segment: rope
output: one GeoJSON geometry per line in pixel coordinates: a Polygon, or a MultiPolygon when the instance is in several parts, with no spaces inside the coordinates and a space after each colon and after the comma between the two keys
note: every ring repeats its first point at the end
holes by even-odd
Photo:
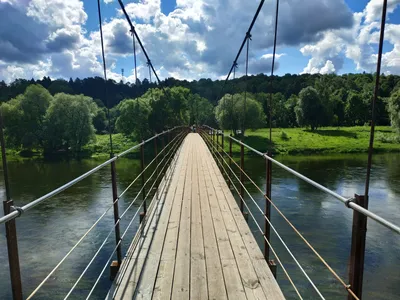
{"type": "MultiPolygon", "coordinates": [[[[267,242],[269,245],[275,257],[282,268],[286,276],[296,292],[300,299],[303,299],[297,288],[294,283],[283,264],[273,248],[269,241],[267,239],[267,242]]],[[[244,202],[244,199],[243,198],[230,177],[229,178],[229,174],[227,177],[230,181],[232,185],[235,189],[237,193],[243,202],[244,202]]],[[[263,233],[262,229],[261,229],[256,220],[254,216],[249,209],[249,212],[260,232],[263,233]]],[[[224,171],[227,175],[225,168],[224,171]]]]}
{"type": "MultiPolygon", "coordinates": [[[[359,299],[351,289],[349,284],[346,284],[344,281],[333,269],[326,261],[308,241],[297,229],[287,218],[275,204],[272,200],[267,197],[264,193],[258,186],[242,168],[223,150],[227,156],[238,168],[259,191],[263,194],[264,198],[270,202],[271,204],[277,211],[299,236],[321,261],[332,274],[343,286],[353,298],[359,300],[359,299]]],[[[259,205],[255,202],[256,206],[259,210],[263,214],[265,219],[268,220],[259,205]]],[[[234,171],[229,167],[232,173],[234,171]]]]}
{"type": "MultiPolygon", "coordinates": [[[[320,297],[321,299],[325,299],[311,279],[300,264],[294,255],[290,250],[277,231],[268,218],[265,217],[265,220],[269,223],[270,226],[273,230],[278,238],[289,254],[293,259],[299,268],[317,293],[320,297]]],[[[236,179],[241,185],[250,198],[263,215],[265,216],[264,213],[259,206],[252,196],[241,182],[237,176],[233,171],[231,168],[231,170],[236,179]]],[[[219,153],[213,144],[212,146],[216,151],[216,153],[219,153]]],[[[249,208],[244,200],[243,202],[249,210],[249,208]]],[[[229,164],[224,160],[225,165],[226,163],[229,168],[229,164]]],[[[225,169],[222,165],[220,166],[225,169]]],[[[225,173],[227,173],[226,170],[225,173]]],[[[218,158],[217,161],[218,163],[218,158]]]]}

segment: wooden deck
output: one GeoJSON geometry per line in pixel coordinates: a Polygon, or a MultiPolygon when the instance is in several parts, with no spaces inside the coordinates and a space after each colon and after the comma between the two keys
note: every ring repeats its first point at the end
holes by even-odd
{"type": "Polygon", "coordinates": [[[282,292],[272,275],[257,244],[232,195],[206,145],[198,134],[190,133],[185,139],[176,156],[176,160],[170,168],[170,176],[166,176],[162,183],[165,190],[148,220],[136,251],[129,251],[108,295],[108,299],[213,299],[284,299],[282,292]]]}

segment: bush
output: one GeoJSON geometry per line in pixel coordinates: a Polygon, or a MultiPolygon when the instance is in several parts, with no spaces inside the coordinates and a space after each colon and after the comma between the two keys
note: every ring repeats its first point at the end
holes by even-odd
{"type": "Polygon", "coordinates": [[[280,137],[281,139],[287,141],[285,140],[289,140],[289,138],[288,134],[284,131],[282,131],[280,135],[280,137]]]}

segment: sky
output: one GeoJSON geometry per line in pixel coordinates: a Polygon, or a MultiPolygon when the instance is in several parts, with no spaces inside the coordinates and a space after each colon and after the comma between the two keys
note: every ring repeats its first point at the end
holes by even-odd
{"type": "MultiPolygon", "coordinates": [[[[197,80],[201,78],[222,79],[227,74],[258,6],[259,0],[123,0],[127,11],[141,39],[160,78],[173,77],[178,79],[197,80]]],[[[45,76],[68,79],[77,77],[102,76],[102,65],[97,0],[0,0],[0,80],[10,83],[17,78],[40,79],[45,76]]],[[[346,73],[375,72],[383,0],[280,0],[275,74],[331,73],[342,74],[346,73]]],[[[119,81],[134,82],[133,46],[128,24],[122,13],[117,0],[101,0],[107,71],[108,77],[119,81]],[[125,70],[122,78],[121,69],[125,70]]],[[[272,50],[276,0],[266,0],[253,29],[249,49],[249,74],[271,73],[272,50]]],[[[400,0],[388,0],[387,20],[382,62],[382,73],[400,75],[400,0]]],[[[138,79],[150,78],[143,53],[138,49],[138,79]]],[[[244,50],[238,62],[237,75],[242,76],[245,70],[245,54],[244,50]]]]}

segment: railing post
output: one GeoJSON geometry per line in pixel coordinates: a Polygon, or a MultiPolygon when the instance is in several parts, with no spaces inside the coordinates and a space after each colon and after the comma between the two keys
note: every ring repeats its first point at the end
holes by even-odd
{"type": "Polygon", "coordinates": [[[117,261],[113,261],[111,264],[110,269],[110,279],[113,280],[117,273],[122,262],[122,255],[121,246],[120,239],[121,241],[120,235],[119,212],[117,185],[116,172],[116,164],[114,160],[111,164],[111,172],[112,188],[113,208],[114,216],[114,220],[116,244],[120,243],[119,244],[117,248],[116,255],[117,253],[117,261]]]}
{"type": "Polygon", "coordinates": [[[144,172],[143,172],[145,168],[144,153],[144,141],[142,141],[141,150],[141,167],[142,175],[141,173],[142,183],[142,189],[143,207],[143,214],[146,215],[147,211],[146,199],[145,184],[145,176],[144,172]]]}
{"type": "MultiPolygon", "coordinates": [[[[351,248],[350,258],[349,277],[349,283],[354,293],[361,299],[362,295],[363,276],[366,238],[367,224],[367,217],[359,212],[354,210],[353,213],[352,239],[351,248]]],[[[355,202],[359,205],[366,209],[368,209],[367,201],[366,197],[355,194],[355,202]]],[[[348,299],[354,299],[349,293],[348,299]]]]}
{"type": "MultiPolygon", "coordinates": [[[[229,162],[229,166],[231,170],[232,167],[232,158],[233,160],[232,153],[232,140],[233,139],[229,138],[229,157],[230,155],[229,162]]],[[[228,180],[228,187],[231,188],[231,182],[232,181],[228,180]]],[[[233,134],[230,134],[230,138],[232,135],[233,134]]],[[[231,174],[231,178],[232,176],[234,174],[231,174]]]]}
{"type": "Polygon", "coordinates": [[[240,166],[241,166],[240,178],[241,182],[240,191],[241,198],[240,207],[242,214],[244,211],[244,205],[243,201],[244,197],[244,145],[242,144],[240,145],[241,149],[241,162],[240,166]]]}
{"type": "MultiPolygon", "coordinates": [[[[14,300],[23,300],[22,289],[22,284],[20,270],[19,257],[17,237],[16,226],[15,218],[5,223],[6,234],[8,254],[11,284],[13,297],[14,300]]],[[[8,214],[12,212],[13,200],[4,200],[3,203],[4,215],[8,214]]]]}
{"type": "Polygon", "coordinates": [[[224,164],[224,133],[221,129],[221,163],[223,167],[224,164]]]}
{"type": "MultiPolygon", "coordinates": [[[[11,220],[6,222],[5,225],[7,245],[10,274],[13,299],[16,300],[23,300],[22,287],[22,283],[20,269],[18,246],[16,226],[15,218],[11,220]]],[[[11,198],[11,191],[9,183],[8,169],[4,136],[3,127],[3,121],[2,116],[0,111],[0,138],[2,159],[4,178],[5,190],[6,194],[6,198],[3,203],[4,216],[12,212],[13,201],[11,198]]]]}
{"type": "MultiPolygon", "coordinates": [[[[157,135],[154,139],[154,145],[155,161],[156,169],[156,173],[157,179],[159,176],[159,170],[157,166],[158,166],[158,148],[157,141],[158,137],[157,135]]],[[[157,183],[156,188],[156,198],[158,201],[159,197],[159,188],[157,183]]]]}
{"type": "MultiPolygon", "coordinates": [[[[272,164],[270,160],[266,159],[266,195],[267,199],[266,200],[266,205],[265,216],[270,222],[271,218],[271,203],[268,199],[272,199],[271,198],[272,190],[272,164]]],[[[269,241],[264,241],[264,256],[270,268],[270,269],[276,279],[277,271],[277,266],[274,261],[269,259],[269,247],[270,249],[268,242],[271,242],[270,241],[270,226],[269,222],[265,219],[265,226],[264,230],[265,234],[265,238],[269,241]]],[[[271,152],[267,152],[267,156],[271,156],[271,152]]]]}

